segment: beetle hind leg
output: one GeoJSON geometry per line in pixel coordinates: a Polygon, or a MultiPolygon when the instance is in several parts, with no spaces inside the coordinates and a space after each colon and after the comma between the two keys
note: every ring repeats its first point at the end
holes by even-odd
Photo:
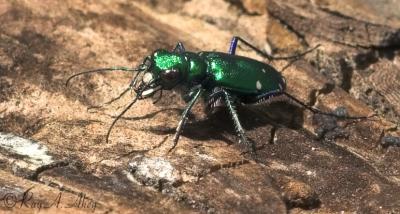
{"type": "Polygon", "coordinates": [[[306,104],[288,93],[284,91],[280,91],[282,92],[275,93],[271,93],[258,97],[254,103],[257,104],[269,104],[277,102],[284,102],[295,106],[301,108],[303,108],[310,111],[315,114],[320,114],[334,117],[344,119],[366,119],[374,116],[376,115],[366,116],[343,116],[335,114],[336,113],[325,112],[313,107],[306,104]]]}
{"type": "Polygon", "coordinates": [[[319,47],[320,47],[320,44],[319,44],[312,48],[298,54],[289,56],[273,56],[260,49],[253,45],[249,42],[240,37],[234,36],[231,41],[230,47],[228,53],[235,56],[237,45],[239,41],[245,45],[249,47],[257,53],[262,56],[266,58],[270,61],[275,60],[282,60],[297,59],[313,51],[319,47]]]}

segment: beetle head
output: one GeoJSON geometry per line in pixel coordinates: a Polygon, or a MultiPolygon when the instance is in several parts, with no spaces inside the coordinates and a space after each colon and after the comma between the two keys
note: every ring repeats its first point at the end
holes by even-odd
{"type": "Polygon", "coordinates": [[[179,84],[183,79],[184,75],[184,71],[187,69],[188,65],[186,57],[178,53],[170,52],[166,50],[156,50],[150,57],[146,57],[142,64],[143,71],[139,78],[138,76],[132,81],[134,85],[136,85],[137,79],[141,79],[141,83],[139,83],[139,86],[135,88],[135,91],[142,91],[142,96],[149,96],[153,94],[157,91],[161,89],[169,90],[179,84]]]}

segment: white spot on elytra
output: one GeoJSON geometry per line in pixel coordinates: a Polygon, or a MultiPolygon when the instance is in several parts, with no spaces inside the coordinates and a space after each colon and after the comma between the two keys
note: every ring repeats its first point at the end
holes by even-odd
{"type": "Polygon", "coordinates": [[[256,82],[256,86],[257,90],[261,90],[262,86],[261,82],[259,80],[256,82]]]}
{"type": "Polygon", "coordinates": [[[263,73],[266,73],[266,70],[264,68],[262,69],[263,73]]]}

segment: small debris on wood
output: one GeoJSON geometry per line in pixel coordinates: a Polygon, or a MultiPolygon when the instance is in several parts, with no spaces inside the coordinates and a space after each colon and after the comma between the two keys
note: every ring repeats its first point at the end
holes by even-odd
{"type": "Polygon", "coordinates": [[[182,178],[178,170],[175,169],[169,161],[162,157],[147,157],[140,155],[135,157],[129,164],[129,170],[135,179],[143,185],[147,186],[151,186],[161,191],[167,187],[171,187],[179,185],[182,181],[182,178]]]}

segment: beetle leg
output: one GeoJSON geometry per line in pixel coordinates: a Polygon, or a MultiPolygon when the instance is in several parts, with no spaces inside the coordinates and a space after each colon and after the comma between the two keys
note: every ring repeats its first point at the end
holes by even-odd
{"type": "Polygon", "coordinates": [[[185,52],[185,48],[182,42],[178,42],[176,46],[175,47],[172,52],[178,53],[182,53],[185,52]]]}
{"type": "Polygon", "coordinates": [[[234,122],[235,128],[238,134],[241,139],[240,143],[243,143],[251,146],[252,152],[256,152],[254,151],[256,150],[254,142],[249,143],[249,142],[246,137],[245,132],[240,122],[238,115],[234,106],[232,98],[228,91],[221,89],[223,92],[225,99],[226,104],[228,108],[234,122]]]}
{"type": "Polygon", "coordinates": [[[212,113],[216,112],[216,109],[226,106],[224,100],[224,95],[221,88],[219,87],[215,87],[212,89],[212,93],[210,93],[207,95],[207,99],[206,104],[207,102],[206,108],[206,112],[208,113],[212,113]]]}
{"type": "Polygon", "coordinates": [[[237,46],[238,40],[239,37],[235,37],[237,36],[233,37],[231,41],[230,46],[228,53],[232,55],[235,55],[236,50],[237,46]]]}
{"type": "Polygon", "coordinates": [[[182,98],[186,103],[190,102],[198,91],[198,90],[200,87],[200,85],[197,85],[195,86],[191,88],[190,88],[188,92],[183,94],[182,97],[182,98]]]}
{"type": "Polygon", "coordinates": [[[373,114],[368,116],[342,116],[334,113],[326,112],[322,111],[318,109],[308,105],[299,100],[293,96],[286,92],[281,92],[287,97],[287,101],[288,101],[292,104],[294,104],[304,108],[310,111],[315,114],[320,114],[330,116],[341,119],[367,119],[375,116],[377,115],[373,114]]]}
{"type": "Polygon", "coordinates": [[[297,59],[311,52],[320,46],[320,44],[319,44],[312,48],[301,53],[295,55],[279,57],[275,57],[261,50],[248,42],[240,37],[234,36],[231,41],[230,49],[229,50],[229,54],[230,54],[234,55],[236,50],[238,41],[242,42],[244,44],[252,49],[260,55],[268,59],[269,61],[274,60],[282,60],[297,59]]]}
{"type": "Polygon", "coordinates": [[[182,114],[181,119],[177,126],[175,136],[174,134],[173,142],[174,142],[173,146],[169,151],[169,152],[173,150],[176,146],[180,135],[186,122],[188,114],[198,98],[199,98],[203,91],[203,90],[199,85],[198,88],[189,102],[184,111],[182,114]]]}

